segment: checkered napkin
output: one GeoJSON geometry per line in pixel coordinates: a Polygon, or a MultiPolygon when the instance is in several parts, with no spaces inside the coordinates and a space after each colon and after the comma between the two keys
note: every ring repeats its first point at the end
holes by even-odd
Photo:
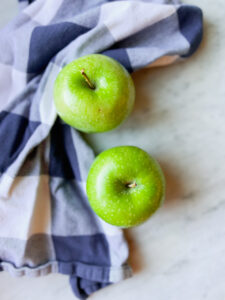
{"type": "Polygon", "coordinates": [[[67,0],[37,0],[35,1],[20,1],[21,10],[17,17],[0,32],[0,145],[1,149],[0,162],[0,269],[19,276],[26,275],[39,276],[54,272],[58,272],[69,275],[72,289],[79,298],[85,298],[93,292],[107,285],[121,280],[131,275],[131,271],[126,262],[128,255],[128,249],[121,230],[105,223],[94,214],[90,208],[85,193],[85,182],[89,168],[95,155],[77,131],[58,119],[53,102],[53,84],[58,73],[64,65],[81,56],[92,53],[102,53],[116,59],[131,72],[149,65],[164,65],[189,56],[197,49],[202,37],[202,14],[199,8],[187,5],[182,5],[176,1],[151,0],[147,1],[67,0]]]}

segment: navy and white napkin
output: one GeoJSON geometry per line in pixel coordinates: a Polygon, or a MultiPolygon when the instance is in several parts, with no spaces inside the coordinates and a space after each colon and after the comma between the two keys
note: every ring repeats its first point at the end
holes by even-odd
{"type": "Polygon", "coordinates": [[[0,269],[19,276],[25,275],[39,276],[54,272],[69,275],[72,289],[78,297],[84,299],[93,292],[107,285],[131,276],[131,269],[126,263],[128,255],[128,248],[121,230],[103,222],[93,213],[86,198],[85,183],[89,168],[94,158],[93,152],[85,142],[77,131],[59,120],[53,102],[53,87],[55,78],[62,67],[78,57],[92,53],[101,53],[117,59],[130,73],[144,67],[168,64],[192,55],[199,45],[202,37],[202,11],[195,6],[183,5],[178,1],[148,0],[113,1],[101,0],[47,0],[25,1],[20,0],[20,13],[4,28],[0,31],[0,269]]]}

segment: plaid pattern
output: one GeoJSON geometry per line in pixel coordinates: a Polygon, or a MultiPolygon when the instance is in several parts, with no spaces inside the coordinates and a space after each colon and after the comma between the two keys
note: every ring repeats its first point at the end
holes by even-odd
{"type": "Polygon", "coordinates": [[[21,10],[17,17],[0,32],[0,143],[1,147],[0,166],[0,270],[5,270],[19,276],[25,275],[38,276],[54,272],[58,272],[69,275],[72,289],[78,297],[83,298],[100,288],[130,276],[132,271],[126,264],[128,249],[121,230],[102,222],[90,209],[85,193],[85,182],[90,165],[94,158],[93,152],[82,139],[78,132],[58,119],[53,102],[52,90],[55,78],[64,65],[81,56],[92,53],[102,53],[116,59],[131,72],[149,65],[163,65],[191,55],[197,49],[202,37],[202,13],[197,7],[180,4],[176,1],[150,0],[146,1],[66,0],[38,0],[34,1],[20,1],[21,10]]]}

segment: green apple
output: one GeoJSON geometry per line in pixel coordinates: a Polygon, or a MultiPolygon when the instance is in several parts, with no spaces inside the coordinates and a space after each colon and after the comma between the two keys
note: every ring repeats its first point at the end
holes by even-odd
{"type": "Polygon", "coordinates": [[[132,109],[135,97],[135,88],[131,77],[124,67],[115,60],[104,55],[96,54],[92,54],[86,56],[80,57],[64,67],[58,75],[55,82],[54,89],[54,100],[57,111],[59,115],[65,122],[81,131],[90,133],[95,132],[102,132],[110,130],[116,127],[128,116],[132,109]]]}
{"type": "Polygon", "coordinates": [[[139,225],[148,219],[159,207],[164,199],[165,189],[165,182],[163,173],[158,163],[142,149],[132,146],[120,146],[105,151],[98,155],[91,167],[88,175],[86,189],[88,198],[91,206],[95,213],[105,221],[113,225],[119,226],[124,228],[139,225]]]}

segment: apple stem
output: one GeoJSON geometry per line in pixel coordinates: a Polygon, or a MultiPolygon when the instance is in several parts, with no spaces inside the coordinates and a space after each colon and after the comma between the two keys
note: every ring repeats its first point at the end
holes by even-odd
{"type": "Polygon", "coordinates": [[[91,89],[95,89],[95,86],[94,85],[90,80],[85,72],[84,68],[83,70],[82,68],[81,73],[88,85],[91,89]]]}
{"type": "Polygon", "coordinates": [[[136,187],[137,186],[136,182],[131,182],[133,183],[129,183],[128,182],[127,187],[132,188],[136,187]]]}

